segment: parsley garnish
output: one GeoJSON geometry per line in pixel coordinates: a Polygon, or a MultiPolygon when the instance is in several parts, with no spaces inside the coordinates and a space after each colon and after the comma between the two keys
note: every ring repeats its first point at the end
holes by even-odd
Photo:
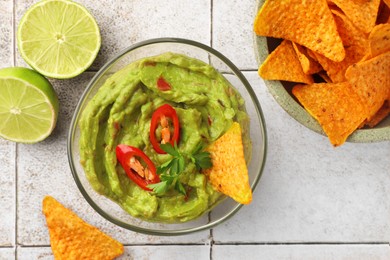
{"type": "MultiPolygon", "coordinates": [[[[147,185],[158,195],[161,195],[167,192],[172,186],[179,192],[186,195],[186,190],[183,185],[180,181],[179,178],[182,172],[184,171],[186,162],[185,157],[181,154],[177,148],[176,143],[174,147],[169,143],[165,144],[160,144],[161,149],[170,154],[173,158],[170,160],[157,167],[157,174],[159,174],[161,182],[154,184],[147,185]]],[[[194,152],[190,157],[190,159],[195,165],[198,170],[203,169],[207,169],[212,167],[211,157],[209,152],[202,151],[203,147],[199,145],[194,152]]]]}
{"type": "Polygon", "coordinates": [[[208,169],[212,167],[212,164],[211,157],[210,153],[206,151],[201,151],[203,150],[203,146],[201,145],[199,145],[195,150],[191,157],[191,161],[196,165],[197,170],[206,169],[208,169]]]}

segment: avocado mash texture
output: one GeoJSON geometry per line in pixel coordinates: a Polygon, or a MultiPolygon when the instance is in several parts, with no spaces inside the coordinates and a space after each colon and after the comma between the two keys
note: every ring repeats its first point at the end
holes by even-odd
{"type": "Polygon", "coordinates": [[[227,131],[234,121],[240,123],[243,130],[244,146],[248,152],[251,144],[248,135],[249,118],[245,111],[244,100],[225,78],[211,66],[199,60],[175,53],[165,53],[157,56],[145,58],[130,64],[110,77],[88,103],[80,118],[80,156],[87,178],[95,190],[116,202],[126,211],[133,216],[147,221],[172,223],[189,221],[202,215],[218,203],[224,196],[213,188],[204,174],[198,171],[192,161],[188,162],[180,180],[186,188],[187,196],[173,190],[161,196],[157,196],[151,192],[143,190],[128,178],[116,157],[115,148],[119,143],[141,148],[157,167],[171,158],[170,154],[157,154],[150,143],[149,132],[151,116],[158,106],[169,103],[177,112],[180,123],[180,137],[178,148],[182,154],[189,157],[199,144],[207,146],[227,131]],[[160,90],[157,85],[157,80],[162,77],[172,88],[168,90],[160,90]]]}

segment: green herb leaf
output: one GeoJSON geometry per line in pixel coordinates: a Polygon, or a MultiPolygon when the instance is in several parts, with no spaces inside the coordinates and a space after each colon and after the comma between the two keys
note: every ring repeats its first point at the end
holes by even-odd
{"type": "Polygon", "coordinates": [[[177,183],[176,181],[175,188],[175,189],[181,193],[181,194],[186,195],[186,191],[183,185],[179,180],[177,183]]]}
{"type": "Polygon", "coordinates": [[[170,169],[170,175],[177,175],[179,174],[179,170],[178,161],[175,157],[172,161],[172,165],[170,169]]]}
{"type": "Polygon", "coordinates": [[[148,187],[149,188],[153,190],[157,195],[162,195],[167,191],[169,186],[167,182],[168,181],[161,181],[161,182],[154,184],[149,184],[148,187]]]}
{"type": "Polygon", "coordinates": [[[185,167],[185,162],[184,157],[180,157],[178,160],[178,168],[180,173],[184,171],[185,167]]]}
{"type": "Polygon", "coordinates": [[[157,167],[157,173],[160,174],[164,173],[168,169],[171,167],[172,161],[173,160],[170,160],[157,167]]]}
{"type": "Polygon", "coordinates": [[[180,155],[180,154],[177,149],[176,149],[169,143],[165,143],[167,144],[162,144],[161,143],[160,148],[169,154],[175,157],[181,156],[180,155]]]}
{"type": "MultiPolygon", "coordinates": [[[[173,157],[172,159],[164,163],[157,168],[157,172],[160,176],[161,182],[156,184],[152,184],[148,186],[158,195],[162,195],[172,188],[185,195],[186,195],[186,190],[183,185],[180,181],[180,177],[181,173],[185,170],[186,161],[183,155],[179,151],[175,143],[174,147],[169,143],[160,145],[161,149],[162,149],[173,157]]],[[[211,168],[212,166],[211,156],[209,152],[205,151],[202,145],[198,145],[194,151],[190,158],[195,165],[198,170],[211,168]]]]}
{"type": "Polygon", "coordinates": [[[210,153],[206,151],[202,151],[203,149],[203,148],[200,144],[195,150],[191,157],[192,162],[193,162],[198,170],[204,169],[208,169],[212,167],[211,153],[210,155],[210,153]]]}
{"type": "Polygon", "coordinates": [[[158,195],[162,195],[168,191],[172,186],[179,192],[183,194],[186,194],[185,188],[179,179],[181,174],[185,169],[185,159],[182,155],[177,148],[176,143],[174,147],[169,143],[160,145],[161,149],[162,149],[173,157],[172,159],[164,163],[157,168],[157,172],[160,176],[160,182],[156,184],[152,184],[148,186],[158,195]]]}

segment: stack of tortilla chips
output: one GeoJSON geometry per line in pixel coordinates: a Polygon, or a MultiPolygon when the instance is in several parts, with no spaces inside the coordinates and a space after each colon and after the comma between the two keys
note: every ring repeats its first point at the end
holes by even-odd
{"type": "Polygon", "coordinates": [[[320,0],[312,1],[290,0],[282,1],[266,0],[256,17],[254,24],[256,35],[283,39],[282,43],[269,55],[259,69],[259,75],[265,80],[279,80],[300,83],[293,87],[292,92],[303,106],[320,124],[334,146],[342,145],[346,140],[356,129],[364,127],[373,127],[390,114],[390,0],[320,0]],[[319,75],[324,82],[314,83],[313,75],[319,75]]]}

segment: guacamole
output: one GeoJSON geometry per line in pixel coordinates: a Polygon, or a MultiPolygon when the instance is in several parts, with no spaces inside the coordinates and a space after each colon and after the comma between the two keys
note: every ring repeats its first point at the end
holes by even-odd
{"type": "Polygon", "coordinates": [[[169,223],[184,222],[200,216],[217,204],[224,196],[213,188],[208,182],[206,176],[199,171],[190,160],[186,163],[184,172],[180,176],[180,181],[186,186],[188,193],[184,195],[174,190],[159,196],[152,192],[142,189],[129,178],[117,160],[115,151],[118,144],[125,144],[139,148],[152,160],[156,167],[171,159],[171,154],[157,154],[150,142],[149,135],[152,113],[163,104],[169,104],[176,110],[180,123],[180,137],[177,147],[181,154],[188,156],[201,144],[205,147],[226,132],[235,120],[242,126],[244,147],[249,148],[250,144],[248,133],[249,118],[245,111],[244,100],[225,78],[211,66],[199,60],[175,53],[165,53],[160,55],[142,59],[128,65],[108,78],[89,102],[82,113],[80,120],[80,156],[87,178],[95,190],[119,204],[127,212],[135,217],[154,222],[165,222],[169,223]],[[161,89],[156,82],[162,78],[169,85],[169,89],[161,89]]]}

